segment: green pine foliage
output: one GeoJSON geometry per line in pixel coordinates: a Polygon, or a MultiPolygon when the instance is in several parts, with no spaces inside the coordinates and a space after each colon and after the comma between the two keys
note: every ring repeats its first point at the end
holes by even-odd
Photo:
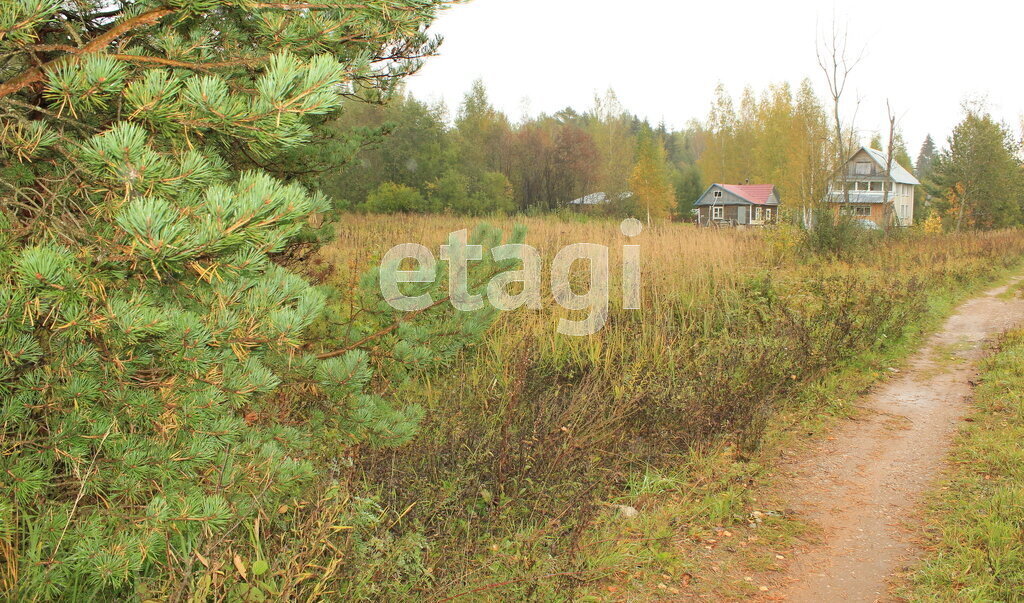
{"type": "MultiPolygon", "coordinates": [[[[430,0],[294,3],[187,0],[169,5],[127,2],[56,3],[46,0],[1,0],[0,13],[0,231],[0,475],[0,591],[10,598],[108,600],[206,588],[189,576],[244,544],[246,527],[273,535],[278,510],[300,506],[353,445],[398,446],[412,439],[423,411],[391,396],[400,383],[449,362],[489,326],[494,314],[435,310],[415,322],[382,305],[374,272],[353,292],[316,287],[274,262],[330,204],[286,174],[259,169],[316,137],[317,130],[356,89],[383,97],[437,45],[423,31],[445,2],[430,0]],[[344,329],[329,322],[343,314],[344,329]]],[[[234,594],[276,593],[273,583],[246,584],[234,594]]],[[[500,243],[501,233],[484,227],[473,240],[488,246],[500,243]]],[[[485,260],[481,272],[503,269],[485,260]]]]}

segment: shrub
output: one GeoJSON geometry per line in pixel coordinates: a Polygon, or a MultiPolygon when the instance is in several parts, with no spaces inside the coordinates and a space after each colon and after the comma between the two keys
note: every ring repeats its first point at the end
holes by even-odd
{"type": "Polygon", "coordinates": [[[514,207],[511,185],[503,174],[496,172],[487,172],[475,179],[455,170],[451,170],[438,180],[430,185],[428,196],[433,206],[462,215],[482,216],[498,213],[507,213],[512,211],[514,207]]]}
{"type": "Polygon", "coordinates": [[[417,190],[411,187],[389,182],[385,182],[369,194],[367,200],[362,206],[362,210],[374,213],[424,213],[436,210],[436,205],[427,202],[417,190]]]}
{"type": "Polygon", "coordinates": [[[816,207],[813,213],[813,227],[806,229],[805,240],[807,247],[814,252],[835,257],[855,257],[866,252],[884,236],[883,232],[870,229],[853,217],[846,215],[836,215],[831,207],[816,207]]]}

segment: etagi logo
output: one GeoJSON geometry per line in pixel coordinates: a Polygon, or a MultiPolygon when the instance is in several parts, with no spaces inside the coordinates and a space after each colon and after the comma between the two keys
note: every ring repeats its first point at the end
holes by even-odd
{"type": "MultiPolygon", "coordinates": [[[[542,264],[541,254],[534,247],[524,244],[509,244],[493,247],[490,251],[495,261],[521,260],[521,269],[504,271],[491,278],[486,287],[486,302],[483,295],[470,293],[468,280],[469,262],[483,260],[483,246],[468,244],[468,231],[464,229],[449,234],[448,243],[440,246],[440,259],[449,262],[449,278],[448,289],[451,303],[456,310],[469,312],[481,309],[487,302],[500,311],[509,311],[524,307],[535,310],[543,309],[541,298],[542,264]],[[521,293],[509,293],[509,284],[521,283],[521,293]]],[[[559,305],[570,311],[587,310],[587,317],[581,320],[559,319],[557,332],[572,336],[587,336],[599,332],[606,324],[610,299],[609,248],[603,244],[577,243],[561,248],[552,261],[550,279],[552,296],[559,305]],[[575,263],[586,259],[589,269],[589,286],[584,294],[575,292],[570,281],[570,274],[575,263]]],[[[435,283],[437,260],[428,247],[413,243],[404,243],[391,248],[382,258],[380,276],[381,293],[388,304],[396,310],[408,312],[423,311],[436,303],[428,293],[414,296],[405,296],[400,289],[400,283],[435,283]],[[416,270],[399,270],[398,266],[408,259],[416,260],[416,270]]],[[[639,310],[641,301],[640,278],[640,245],[623,245],[622,280],[623,309],[639,310]]],[[[639,220],[631,218],[623,221],[619,228],[626,237],[635,238],[642,232],[643,226],[639,220]]]]}

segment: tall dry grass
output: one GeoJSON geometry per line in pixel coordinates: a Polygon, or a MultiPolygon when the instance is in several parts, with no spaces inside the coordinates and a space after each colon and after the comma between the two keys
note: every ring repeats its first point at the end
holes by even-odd
{"type": "MultiPolygon", "coordinates": [[[[740,454],[756,447],[772,413],[800,401],[832,371],[902,345],[969,290],[1017,265],[1024,252],[1024,233],[1016,231],[953,235],[908,235],[876,242],[838,259],[813,255],[795,230],[749,231],[699,230],[687,225],[657,225],[633,240],[622,235],[616,222],[502,218],[489,222],[508,231],[515,222],[528,226],[528,243],[539,249],[547,267],[559,248],[577,242],[608,245],[612,264],[612,304],[607,326],[592,337],[576,338],[556,334],[557,318],[572,315],[558,306],[545,286],[543,310],[504,313],[483,342],[447,371],[390,393],[427,409],[418,440],[396,451],[351,450],[352,469],[336,488],[342,502],[311,506],[310,541],[331,543],[321,554],[345,556],[317,583],[339,597],[372,599],[439,598],[465,592],[487,592],[487,597],[570,598],[587,574],[579,543],[595,516],[640,466],[672,465],[701,447],[726,445],[740,454]],[[617,272],[624,243],[642,246],[643,302],[639,311],[621,309],[617,272]],[[328,531],[324,514],[353,528],[339,536],[328,531]]],[[[348,287],[392,245],[416,241],[436,250],[450,231],[474,228],[476,221],[445,216],[389,217],[355,215],[342,217],[337,238],[310,262],[309,273],[333,286],[348,287]]]]}

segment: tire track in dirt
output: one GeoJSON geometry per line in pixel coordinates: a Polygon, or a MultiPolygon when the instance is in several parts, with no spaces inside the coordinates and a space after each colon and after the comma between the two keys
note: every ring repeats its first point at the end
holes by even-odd
{"type": "Polygon", "coordinates": [[[958,425],[968,410],[977,361],[984,355],[985,342],[1024,320],[1024,299],[998,297],[1023,277],[1017,277],[1007,286],[996,288],[961,305],[940,330],[909,360],[903,372],[863,399],[860,404],[866,411],[860,419],[842,424],[810,456],[782,466],[778,478],[789,507],[822,528],[821,542],[795,555],[787,573],[782,599],[793,602],[868,601],[892,600],[888,593],[889,579],[916,559],[918,551],[902,526],[911,519],[943,466],[958,425]]]}

